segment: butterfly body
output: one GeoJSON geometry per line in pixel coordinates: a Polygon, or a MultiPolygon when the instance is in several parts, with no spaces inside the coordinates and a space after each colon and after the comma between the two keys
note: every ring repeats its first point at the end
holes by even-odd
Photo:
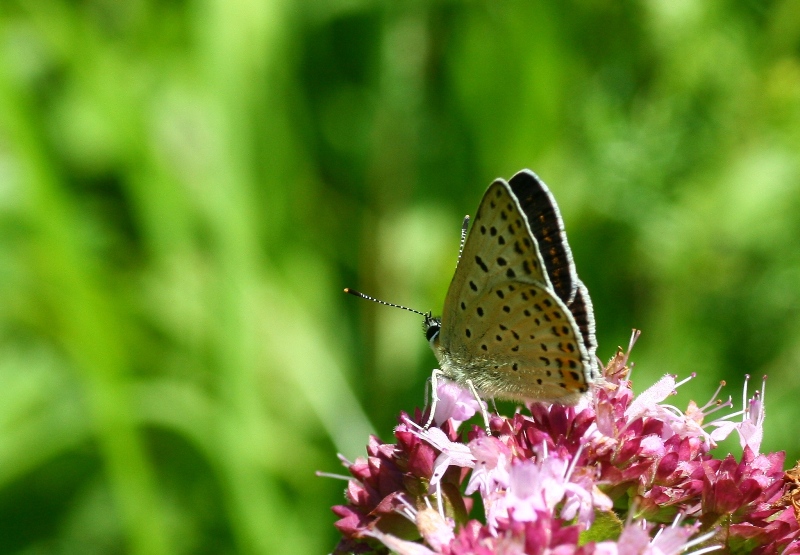
{"type": "Polygon", "coordinates": [[[498,178],[487,190],[473,222],[447,295],[441,320],[428,317],[425,322],[426,336],[439,362],[441,375],[462,385],[472,387],[482,396],[508,400],[556,402],[567,405],[576,404],[588,389],[596,374],[593,312],[587,290],[577,277],[558,208],[548,189],[531,171],[523,170],[507,182],[498,178]]]}

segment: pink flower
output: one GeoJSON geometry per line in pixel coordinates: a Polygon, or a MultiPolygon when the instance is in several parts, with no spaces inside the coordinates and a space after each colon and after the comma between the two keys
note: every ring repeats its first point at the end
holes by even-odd
{"type": "Polygon", "coordinates": [[[433,464],[433,470],[429,482],[431,487],[437,486],[445,473],[450,466],[455,466],[473,468],[475,461],[469,447],[459,442],[451,441],[441,429],[433,427],[426,430],[406,418],[406,423],[415,435],[440,452],[433,464]]]}
{"type": "Polygon", "coordinates": [[[401,555],[533,554],[538,555],[700,555],[716,549],[760,555],[800,555],[800,528],[794,504],[800,505],[800,471],[783,474],[783,453],[759,454],[764,420],[764,389],[744,401],[744,408],[706,423],[712,414],[731,408],[731,402],[712,400],[701,407],[692,401],[684,412],[666,402],[675,389],[688,383],[668,375],[636,397],[627,372],[628,355],[620,351],[611,360],[585,400],[575,407],[530,403],[529,415],[518,413],[510,417],[489,416],[491,436],[479,424],[459,433],[459,425],[473,414],[478,402],[453,384],[441,384],[437,391],[439,403],[433,428],[422,428],[422,412],[401,416],[393,445],[369,438],[366,457],[344,462],[351,475],[345,492],[346,504],[333,507],[342,539],[334,553],[397,553],[401,555]],[[743,446],[742,458],[712,456],[717,440],[736,430],[743,446]],[[579,541],[583,530],[595,541],[579,541]]]}
{"type": "Polygon", "coordinates": [[[470,495],[476,491],[480,492],[483,498],[488,498],[492,492],[507,488],[510,480],[509,471],[511,456],[511,451],[507,445],[495,437],[482,436],[472,440],[469,444],[471,452],[475,460],[475,465],[464,494],[470,495]]]}
{"type": "Polygon", "coordinates": [[[453,419],[453,423],[456,428],[463,422],[468,420],[480,410],[480,406],[471,392],[458,386],[458,385],[452,382],[441,380],[438,385],[436,393],[437,399],[434,421],[435,425],[442,425],[447,419],[453,419]]]}
{"type": "MultiPolygon", "coordinates": [[[[681,519],[677,519],[672,526],[658,529],[656,533],[651,536],[651,526],[629,523],[624,528],[617,542],[602,542],[597,545],[596,553],[601,553],[605,555],[678,555],[687,551],[697,545],[707,541],[713,536],[713,532],[693,538],[700,527],[699,523],[688,525],[681,525],[681,519]]],[[[715,544],[691,553],[696,555],[723,548],[720,544],[715,544]]]]}
{"type": "Polygon", "coordinates": [[[738,432],[742,448],[749,447],[754,453],[758,454],[760,450],[760,445],[763,438],[763,424],[765,416],[764,405],[764,396],[766,384],[766,375],[762,381],[762,388],[761,392],[756,391],[752,398],[747,399],[747,388],[749,381],[749,374],[745,380],[743,395],[743,410],[709,424],[718,428],[710,435],[716,442],[725,438],[734,430],[738,432]],[[744,416],[739,423],[731,419],[739,414],[744,416]]]}

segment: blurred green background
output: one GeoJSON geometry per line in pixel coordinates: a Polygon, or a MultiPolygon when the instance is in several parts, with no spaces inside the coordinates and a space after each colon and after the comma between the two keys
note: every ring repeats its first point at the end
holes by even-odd
{"type": "Polygon", "coordinates": [[[435,362],[420,331],[421,318],[343,295],[344,285],[423,310],[439,311],[455,264],[462,215],[473,212],[490,180],[530,166],[550,185],[562,209],[578,268],[595,301],[601,358],[607,360],[635,327],[644,330],[633,356],[638,391],[666,372],[699,377],[682,388],[675,404],[708,400],[720,379],[739,404],[743,376],[768,374],[766,450],[787,449],[790,462],[800,456],[796,423],[800,418],[800,11],[794,1],[573,1],[315,2],[225,1],[7,0],[0,5],[0,553],[296,553],[327,553],[338,540],[329,506],[341,502],[344,482],[315,476],[313,471],[342,472],[335,455],[361,456],[370,430],[388,440],[397,414],[421,404],[424,382],[435,362]]]}

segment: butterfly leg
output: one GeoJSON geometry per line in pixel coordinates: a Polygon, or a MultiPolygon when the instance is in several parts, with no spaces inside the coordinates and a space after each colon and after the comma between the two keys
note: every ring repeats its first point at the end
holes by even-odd
{"type": "Polygon", "coordinates": [[[438,400],[437,394],[438,384],[438,377],[444,375],[440,369],[434,369],[429,380],[426,381],[425,392],[425,401],[427,404],[428,396],[428,388],[429,384],[431,388],[431,400],[429,417],[425,425],[425,429],[429,428],[433,422],[434,417],[438,400]]]}
{"type": "Polygon", "coordinates": [[[478,403],[480,407],[481,414],[483,418],[487,435],[492,436],[489,423],[488,407],[478,393],[472,381],[468,379],[466,383],[474,397],[478,403]]]}

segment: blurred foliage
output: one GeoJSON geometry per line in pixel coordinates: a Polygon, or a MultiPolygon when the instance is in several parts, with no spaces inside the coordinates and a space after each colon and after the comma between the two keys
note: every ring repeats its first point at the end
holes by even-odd
{"type": "Polygon", "coordinates": [[[435,363],[413,315],[343,296],[343,285],[424,310],[440,308],[455,264],[461,218],[474,210],[490,180],[530,166],[551,186],[561,206],[580,274],[595,299],[601,358],[607,359],[636,326],[644,332],[634,352],[636,386],[640,390],[666,372],[699,377],[682,388],[676,402],[707,401],[721,378],[738,401],[744,374],[768,375],[766,448],[800,457],[795,425],[800,418],[800,165],[800,11],[792,0],[691,2],[670,0],[367,2],[8,0],[0,5],[0,394],[0,553],[326,553],[337,540],[329,507],[342,499],[343,482],[315,477],[314,471],[342,472],[334,455],[360,456],[372,425],[388,440],[397,413],[421,404],[424,381],[435,363]]]}

